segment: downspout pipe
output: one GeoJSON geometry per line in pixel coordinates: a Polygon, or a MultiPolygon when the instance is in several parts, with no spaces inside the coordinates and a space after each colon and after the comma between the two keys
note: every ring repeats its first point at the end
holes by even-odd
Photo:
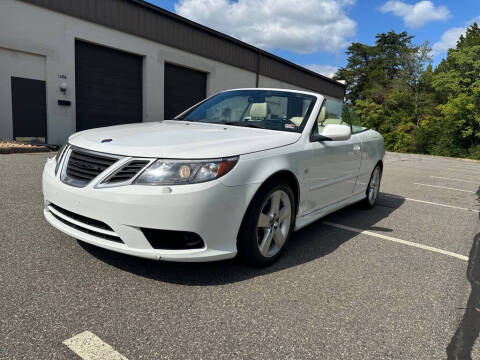
{"type": "Polygon", "coordinates": [[[256,83],[255,87],[258,88],[259,86],[260,67],[261,57],[261,53],[259,52],[257,52],[257,59],[256,76],[256,83]]]}

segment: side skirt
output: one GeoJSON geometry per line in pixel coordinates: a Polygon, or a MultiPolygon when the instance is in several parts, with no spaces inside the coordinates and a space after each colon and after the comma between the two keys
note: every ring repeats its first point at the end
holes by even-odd
{"type": "Polygon", "coordinates": [[[342,208],[352,204],[360,201],[366,198],[365,192],[361,192],[353,195],[346,199],[328,206],[320,209],[296,219],[295,227],[294,228],[294,232],[316,221],[321,218],[342,208]]]}

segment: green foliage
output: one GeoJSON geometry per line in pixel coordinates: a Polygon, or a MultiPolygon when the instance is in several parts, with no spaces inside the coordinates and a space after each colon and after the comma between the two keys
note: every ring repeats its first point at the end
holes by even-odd
{"type": "Polygon", "coordinates": [[[387,149],[402,152],[412,152],[480,159],[480,27],[475,23],[459,38],[456,49],[450,49],[447,56],[435,69],[431,66],[429,57],[430,49],[427,43],[417,45],[413,43],[413,37],[405,32],[399,33],[393,31],[376,35],[375,45],[371,46],[355,42],[347,49],[348,61],[346,66],[338,71],[335,78],[347,80],[347,96],[348,110],[343,113],[349,120],[380,131],[384,136],[387,149]]]}

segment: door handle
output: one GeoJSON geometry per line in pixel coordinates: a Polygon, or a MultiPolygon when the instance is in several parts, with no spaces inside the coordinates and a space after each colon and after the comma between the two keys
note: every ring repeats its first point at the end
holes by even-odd
{"type": "Polygon", "coordinates": [[[358,145],[354,145],[353,150],[356,154],[357,153],[361,150],[361,147],[358,145]]]}

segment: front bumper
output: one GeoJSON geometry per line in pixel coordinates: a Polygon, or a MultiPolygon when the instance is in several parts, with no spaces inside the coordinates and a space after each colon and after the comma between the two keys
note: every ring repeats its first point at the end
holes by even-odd
{"type": "Polygon", "coordinates": [[[94,188],[95,181],[83,188],[74,187],[63,183],[55,173],[55,160],[49,159],[45,166],[42,179],[42,185],[45,203],[44,216],[49,223],[61,231],[79,240],[114,251],[130,255],[158,260],[181,261],[191,262],[198,261],[210,261],[231,258],[236,255],[236,240],[243,216],[248,206],[248,202],[255,190],[253,185],[227,187],[219,180],[198,184],[175,186],[154,186],[132,185],[104,188],[94,188]],[[191,232],[199,235],[204,242],[203,248],[175,250],[153,249],[141,229],[145,228],[191,232]],[[67,221],[59,221],[60,214],[50,207],[52,203],[70,212],[103,222],[109,226],[113,232],[95,227],[64,216],[67,221]],[[118,236],[122,242],[111,241],[95,234],[99,232],[118,236]]]}

